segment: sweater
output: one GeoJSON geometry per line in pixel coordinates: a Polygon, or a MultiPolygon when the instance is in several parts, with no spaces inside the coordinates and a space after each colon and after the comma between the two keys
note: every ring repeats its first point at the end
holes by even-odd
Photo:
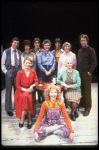
{"type": "MultiPolygon", "coordinates": [[[[72,75],[73,80],[73,84],[72,85],[68,85],[68,88],[75,89],[81,92],[81,87],[80,89],[81,83],[81,79],[78,71],[74,69],[72,75]]],[[[67,76],[67,70],[64,70],[57,78],[57,83],[60,84],[65,83],[67,76]]]]}
{"type": "MultiPolygon", "coordinates": [[[[41,107],[41,109],[38,117],[36,122],[34,132],[38,132],[40,126],[44,115],[44,113],[48,111],[48,105],[53,108],[57,108],[58,107],[58,103],[59,101],[58,99],[54,105],[49,99],[49,105],[47,101],[44,101],[41,107]]],[[[64,119],[68,128],[70,133],[74,132],[74,130],[72,128],[69,116],[68,115],[66,110],[65,103],[61,101],[60,102],[60,112],[62,112],[64,117],[64,119]]]]}
{"type": "Polygon", "coordinates": [[[96,55],[95,50],[92,48],[88,46],[87,47],[79,49],[78,54],[78,71],[83,72],[88,72],[92,73],[94,70],[97,64],[96,55]]]}

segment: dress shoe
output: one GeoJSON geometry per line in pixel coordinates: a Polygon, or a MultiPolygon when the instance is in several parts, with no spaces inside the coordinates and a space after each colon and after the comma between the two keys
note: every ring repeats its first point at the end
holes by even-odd
{"type": "Polygon", "coordinates": [[[6,111],[8,112],[6,113],[10,116],[13,116],[13,113],[11,112],[6,111]]]}
{"type": "Polygon", "coordinates": [[[24,126],[24,122],[23,124],[19,123],[19,127],[22,128],[24,126]]]}
{"type": "Polygon", "coordinates": [[[27,124],[27,128],[30,129],[32,128],[32,124],[27,124]]]}
{"type": "Polygon", "coordinates": [[[90,112],[89,111],[85,111],[83,114],[83,116],[88,116],[90,112]]]}
{"type": "Polygon", "coordinates": [[[76,121],[75,115],[72,115],[71,113],[71,119],[72,121],[76,121]]]}

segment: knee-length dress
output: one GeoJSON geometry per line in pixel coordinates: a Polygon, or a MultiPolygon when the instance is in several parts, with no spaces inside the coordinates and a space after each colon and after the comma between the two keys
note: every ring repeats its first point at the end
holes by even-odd
{"type": "Polygon", "coordinates": [[[30,72],[28,78],[26,75],[24,69],[22,70],[17,73],[16,80],[16,85],[17,89],[16,89],[14,97],[15,105],[15,109],[16,117],[21,117],[22,111],[24,111],[26,109],[31,115],[35,115],[35,104],[34,100],[35,101],[32,95],[33,94],[32,92],[30,93],[23,91],[21,91],[21,88],[26,88],[28,89],[34,82],[37,87],[38,83],[38,79],[36,73],[36,71],[32,69],[30,69],[30,72]]]}
{"type": "Polygon", "coordinates": [[[70,120],[66,111],[65,104],[61,101],[58,100],[55,104],[51,104],[53,103],[50,101],[45,101],[42,105],[39,116],[38,117],[35,127],[35,128],[34,132],[38,132],[38,133],[40,137],[44,136],[46,131],[46,127],[49,127],[55,125],[53,124],[61,125],[65,125],[64,127],[60,128],[60,129],[64,131],[64,136],[67,137],[68,137],[71,132],[74,132],[72,128],[70,120]],[[63,113],[64,119],[62,117],[61,112],[63,113]]]}

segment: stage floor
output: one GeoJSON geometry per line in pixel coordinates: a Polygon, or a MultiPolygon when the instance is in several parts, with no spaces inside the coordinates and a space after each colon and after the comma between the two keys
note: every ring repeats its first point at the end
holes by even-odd
{"type": "MultiPolygon", "coordinates": [[[[25,127],[21,128],[18,127],[19,123],[19,118],[16,118],[15,116],[14,103],[14,95],[12,91],[12,100],[14,116],[10,117],[6,114],[5,107],[5,88],[2,92],[1,90],[1,144],[4,146],[36,146],[34,147],[43,146],[81,146],[85,145],[87,146],[91,145],[94,146],[98,144],[98,83],[93,83],[91,84],[92,90],[92,107],[89,116],[85,117],[83,115],[83,108],[80,108],[78,112],[79,113],[79,117],[75,120],[77,121],[71,121],[73,129],[74,129],[74,139],[73,143],[69,143],[69,139],[68,138],[64,138],[56,135],[50,135],[45,138],[42,138],[40,142],[38,143],[37,144],[34,140],[34,136],[33,132],[36,120],[38,116],[40,110],[41,104],[40,105],[37,101],[36,106],[36,116],[33,118],[32,119],[33,125],[31,129],[27,129],[27,119],[25,119],[24,126],[25,127]]],[[[69,115],[70,113],[70,108],[67,108],[67,111],[69,115]]],[[[62,98],[63,100],[63,97],[62,98]]]]}

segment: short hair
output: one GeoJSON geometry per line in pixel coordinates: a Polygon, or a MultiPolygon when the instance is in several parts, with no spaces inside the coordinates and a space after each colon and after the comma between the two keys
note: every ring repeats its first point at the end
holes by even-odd
{"type": "Polygon", "coordinates": [[[45,47],[43,46],[47,43],[49,43],[51,47],[51,43],[49,39],[45,39],[42,44],[43,49],[45,47]]]}
{"type": "Polygon", "coordinates": [[[52,84],[48,86],[49,87],[44,90],[44,94],[43,94],[45,98],[45,100],[50,100],[50,93],[51,89],[56,89],[57,93],[57,97],[56,100],[61,100],[61,91],[60,87],[57,86],[53,84],[52,84]]]}
{"type": "Polygon", "coordinates": [[[19,41],[20,42],[19,38],[15,37],[11,40],[11,44],[12,43],[15,41],[19,41]]]}
{"type": "Polygon", "coordinates": [[[65,42],[62,46],[63,51],[65,49],[63,48],[67,45],[70,45],[70,49],[71,48],[71,44],[69,42],[65,42]]]}
{"type": "Polygon", "coordinates": [[[86,38],[87,42],[89,42],[89,37],[85,34],[81,34],[79,38],[81,41],[81,38],[86,38]]]}
{"type": "Polygon", "coordinates": [[[30,40],[24,40],[23,44],[25,45],[23,46],[27,45],[31,46],[31,44],[30,40]]]}
{"type": "Polygon", "coordinates": [[[56,38],[55,40],[55,44],[57,42],[61,43],[61,42],[60,38],[56,38]]]}
{"type": "Polygon", "coordinates": [[[73,65],[73,59],[70,57],[68,57],[65,62],[67,64],[68,61],[71,61],[73,65]]]}
{"type": "Polygon", "coordinates": [[[34,45],[35,41],[39,41],[40,44],[40,38],[34,38],[33,43],[34,45]]]}
{"type": "Polygon", "coordinates": [[[30,61],[32,64],[32,61],[30,57],[26,57],[24,60],[24,64],[26,60],[30,61]]]}

